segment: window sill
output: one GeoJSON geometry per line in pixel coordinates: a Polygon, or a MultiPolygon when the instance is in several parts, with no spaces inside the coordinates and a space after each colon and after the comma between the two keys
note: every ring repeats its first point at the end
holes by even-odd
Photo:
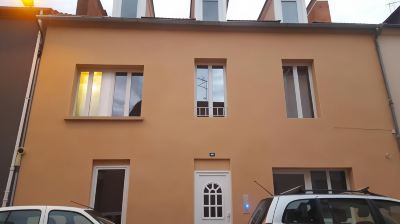
{"type": "Polygon", "coordinates": [[[64,119],[66,121],[143,121],[143,117],[120,117],[102,116],[69,116],[64,119]]]}

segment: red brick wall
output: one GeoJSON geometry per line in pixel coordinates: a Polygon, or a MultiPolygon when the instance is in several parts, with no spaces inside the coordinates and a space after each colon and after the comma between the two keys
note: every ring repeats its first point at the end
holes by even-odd
{"type": "Polygon", "coordinates": [[[310,5],[311,4],[315,3],[313,4],[315,5],[311,5],[308,8],[308,19],[309,23],[318,22],[325,22],[330,23],[331,21],[331,17],[330,12],[329,5],[328,1],[311,1],[310,5]]]}

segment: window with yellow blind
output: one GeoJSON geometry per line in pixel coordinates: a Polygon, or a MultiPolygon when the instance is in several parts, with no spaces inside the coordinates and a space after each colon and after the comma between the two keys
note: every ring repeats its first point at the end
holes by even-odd
{"type": "Polygon", "coordinates": [[[74,116],[111,116],[116,117],[141,116],[142,95],[143,79],[143,71],[129,71],[123,70],[119,71],[99,70],[81,70],[78,75],[75,101],[73,113],[74,116]]]}

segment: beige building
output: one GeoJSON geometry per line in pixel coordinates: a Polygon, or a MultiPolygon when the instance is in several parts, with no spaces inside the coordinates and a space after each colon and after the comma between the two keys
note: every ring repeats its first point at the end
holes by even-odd
{"type": "Polygon", "coordinates": [[[175,223],[219,224],[246,223],[258,201],[268,195],[253,182],[255,181],[276,194],[302,184],[309,189],[329,189],[334,192],[371,186],[372,191],[400,198],[400,156],[394,135],[391,113],[386,101],[387,95],[374,42],[376,25],[285,23],[276,22],[225,21],[224,14],[219,13],[225,2],[204,0],[192,5],[193,19],[119,18],[40,16],[46,35],[26,143],[15,199],[15,205],[39,204],[74,205],[71,201],[88,204],[118,223],[175,223]],[[201,5],[202,10],[196,9],[196,4],[201,5]]]}

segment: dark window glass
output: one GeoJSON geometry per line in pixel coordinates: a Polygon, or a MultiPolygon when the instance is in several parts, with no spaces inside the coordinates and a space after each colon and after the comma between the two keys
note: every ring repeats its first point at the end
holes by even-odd
{"type": "Polygon", "coordinates": [[[249,222],[249,224],[263,224],[263,222],[265,219],[271,204],[273,199],[272,198],[268,198],[260,201],[253,213],[251,218],[249,222]]]}
{"type": "Polygon", "coordinates": [[[124,116],[125,101],[126,91],[127,73],[125,73],[117,72],[115,78],[115,83],[113,101],[112,112],[112,116],[124,116]]]}
{"type": "Polygon", "coordinates": [[[211,195],[211,205],[215,205],[216,204],[215,201],[215,195],[211,195]]]}
{"type": "Polygon", "coordinates": [[[204,205],[209,205],[209,195],[204,195],[204,205]]]}
{"type": "Polygon", "coordinates": [[[84,216],[80,214],[75,212],[65,211],[51,211],[49,214],[47,224],[93,224],[91,221],[84,216]]]}
{"type": "MultiPolygon", "coordinates": [[[[19,211],[10,211],[10,212],[6,221],[5,224],[38,224],[40,221],[41,211],[37,210],[21,210],[19,211]]],[[[4,219],[4,214],[3,217],[4,219]]]]}
{"type": "Polygon", "coordinates": [[[0,224],[6,223],[5,222],[9,214],[9,212],[0,212],[0,224]]]}
{"type": "Polygon", "coordinates": [[[204,209],[204,215],[203,213],[204,217],[208,218],[206,217],[209,217],[209,207],[204,207],[203,211],[204,209]]]}
{"type": "Polygon", "coordinates": [[[312,188],[314,193],[328,193],[327,189],[328,189],[327,179],[326,172],[324,171],[311,171],[311,176],[312,188]]]}
{"type": "Polygon", "coordinates": [[[366,201],[362,199],[320,199],[321,206],[322,210],[322,215],[325,223],[351,223],[374,224],[375,222],[372,216],[371,211],[366,201]]]}
{"type": "Polygon", "coordinates": [[[275,194],[279,194],[286,191],[299,186],[305,186],[304,175],[302,174],[273,174],[274,188],[274,190],[275,194]]]}
{"type": "Polygon", "coordinates": [[[299,201],[294,201],[290,203],[289,203],[284,212],[283,219],[283,223],[320,223],[318,220],[318,212],[315,200],[297,200],[299,201]]]}
{"type": "Polygon", "coordinates": [[[206,21],[217,21],[219,20],[218,15],[218,0],[203,0],[203,20],[206,21]]]}
{"type": "Polygon", "coordinates": [[[210,217],[216,217],[216,207],[211,207],[211,213],[210,217]]]}
{"type": "Polygon", "coordinates": [[[222,195],[217,195],[217,205],[222,205],[222,195]]]}
{"type": "Polygon", "coordinates": [[[129,116],[140,116],[141,114],[142,97],[143,77],[143,73],[133,73],[131,79],[130,99],[129,106],[129,116]]]}
{"type": "Polygon", "coordinates": [[[301,101],[303,116],[305,118],[313,118],[314,116],[312,97],[310,86],[310,82],[309,78],[308,67],[306,66],[298,66],[297,69],[299,82],[299,86],[301,101]]]}
{"type": "Polygon", "coordinates": [[[222,207],[217,207],[217,217],[223,217],[222,214],[222,207]]]}
{"type": "Polygon", "coordinates": [[[331,171],[329,172],[331,183],[332,189],[334,193],[339,193],[344,191],[347,190],[347,186],[346,179],[345,171],[331,171]]]}
{"type": "Polygon", "coordinates": [[[104,169],[98,171],[95,200],[95,204],[94,209],[98,212],[104,217],[118,224],[121,224],[122,205],[124,185],[125,174],[125,170],[121,169],[104,169]]]}
{"type": "Polygon", "coordinates": [[[374,200],[375,207],[376,206],[379,210],[379,211],[383,218],[385,222],[385,224],[400,224],[400,203],[391,201],[381,200],[374,200]]]}
{"type": "Polygon", "coordinates": [[[293,71],[293,67],[289,66],[283,66],[284,84],[285,91],[286,105],[286,109],[288,118],[298,118],[297,104],[296,97],[294,80],[293,71]]]}

